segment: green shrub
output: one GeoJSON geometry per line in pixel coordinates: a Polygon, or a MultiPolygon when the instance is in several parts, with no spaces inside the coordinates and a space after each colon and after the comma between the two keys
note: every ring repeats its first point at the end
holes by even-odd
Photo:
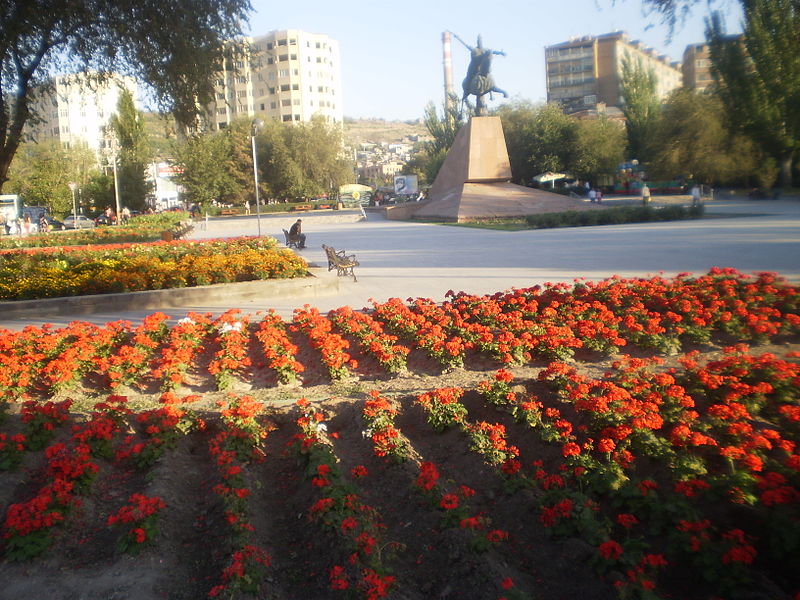
{"type": "Polygon", "coordinates": [[[681,220],[699,218],[704,214],[704,205],[688,207],[680,205],[674,205],[656,208],[649,206],[636,206],[612,207],[601,209],[581,211],[570,211],[529,215],[525,217],[527,224],[532,228],[536,229],[620,224],[644,222],[681,220]]]}

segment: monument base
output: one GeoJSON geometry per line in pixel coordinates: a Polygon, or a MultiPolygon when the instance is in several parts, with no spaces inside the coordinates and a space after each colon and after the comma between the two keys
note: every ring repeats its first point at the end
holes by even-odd
{"type": "Polygon", "coordinates": [[[409,215],[410,211],[403,211],[404,216],[415,219],[457,222],[505,217],[517,217],[540,213],[598,209],[602,206],[586,203],[578,199],[537,189],[529,188],[511,183],[511,170],[500,117],[473,117],[459,132],[429,192],[428,200],[420,205],[409,215]]]}
{"type": "Polygon", "coordinates": [[[423,220],[453,222],[473,221],[496,218],[523,217],[527,215],[543,213],[603,209],[602,205],[588,203],[579,199],[514,184],[509,182],[475,183],[468,182],[451,189],[421,206],[413,213],[412,218],[423,220]]]}

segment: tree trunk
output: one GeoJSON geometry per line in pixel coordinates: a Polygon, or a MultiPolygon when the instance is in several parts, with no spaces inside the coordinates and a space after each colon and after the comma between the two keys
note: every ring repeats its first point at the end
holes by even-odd
{"type": "Polygon", "coordinates": [[[0,192],[2,192],[3,186],[8,180],[8,171],[16,151],[18,144],[14,144],[13,148],[5,147],[0,149],[0,192]]]}
{"type": "Polygon", "coordinates": [[[782,188],[788,188],[792,186],[792,167],[794,156],[794,152],[790,152],[782,158],[781,162],[780,181],[782,188]]]}

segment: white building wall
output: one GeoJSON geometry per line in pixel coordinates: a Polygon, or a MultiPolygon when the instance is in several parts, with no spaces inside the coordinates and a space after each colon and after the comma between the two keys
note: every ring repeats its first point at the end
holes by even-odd
{"type": "Polygon", "coordinates": [[[32,106],[43,120],[26,128],[26,138],[39,142],[47,140],[56,140],[68,147],[83,145],[98,152],[103,145],[103,135],[110,118],[116,111],[121,89],[126,88],[132,92],[135,104],[139,106],[137,83],[133,78],[117,75],[102,83],[91,81],[81,74],[57,76],[53,82],[53,88],[37,98],[32,106]]]}
{"type": "Polygon", "coordinates": [[[331,122],[341,123],[343,119],[339,46],[337,41],[323,34],[314,34],[295,29],[270,32],[262,36],[241,39],[252,48],[251,57],[226,62],[217,80],[215,91],[216,102],[209,108],[214,130],[222,128],[237,118],[258,116],[285,122],[307,122],[318,113],[331,122]]]}

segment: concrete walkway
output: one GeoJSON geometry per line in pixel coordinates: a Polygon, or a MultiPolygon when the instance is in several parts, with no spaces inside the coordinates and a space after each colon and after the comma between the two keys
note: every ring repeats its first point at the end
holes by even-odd
{"type": "MultiPolygon", "coordinates": [[[[367,213],[367,220],[361,220],[360,210],[302,214],[308,247],[299,253],[311,263],[327,265],[321,243],[356,254],[361,266],[355,269],[359,282],[342,279],[335,294],[307,299],[309,303],[324,311],[344,305],[360,308],[368,305],[370,297],[380,301],[393,297],[429,297],[440,301],[449,289],[480,294],[550,282],[572,282],[575,278],[602,279],[616,274],[625,277],[662,273],[670,276],[681,272],[704,273],[714,266],[734,267],[744,272],[775,271],[795,283],[800,283],[800,198],[787,198],[779,200],[716,200],[707,205],[707,213],[720,217],[689,221],[510,232],[385,220],[379,213],[367,213]]],[[[274,308],[286,318],[306,301],[297,298],[267,297],[237,301],[217,298],[185,305],[182,309],[163,310],[177,319],[189,311],[220,313],[228,308],[239,308],[249,313],[274,308]]],[[[258,220],[252,216],[210,219],[207,229],[197,227],[191,237],[195,239],[257,234],[258,220]]],[[[136,321],[156,310],[150,308],[141,311],[101,312],[74,318],[99,323],[120,319],[136,321]]],[[[288,228],[297,216],[261,216],[261,233],[283,239],[281,229],[288,228]]],[[[32,319],[4,319],[0,314],[0,327],[19,329],[25,325],[46,323],[64,324],[74,319],[67,317],[32,319]]],[[[336,277],[335,273],[323,272],[323,277],[336,277]]]]}

